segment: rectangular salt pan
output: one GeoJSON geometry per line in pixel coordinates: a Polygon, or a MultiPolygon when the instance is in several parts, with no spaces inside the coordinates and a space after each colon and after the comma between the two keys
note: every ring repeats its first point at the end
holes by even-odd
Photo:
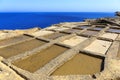
{"type": "Polygon", "coordinates": [[[61,75],[63,76],[64,75],[81,75],[94,74],[101,71],[102,69],[101,65],[102,67],[103,65],[102,64],[103,60],[100,58],[99,58],[89,55],[81,53],[78,53],[77,55],[67,62],[60,67],[54,72],[50,75],[54,75],[52,76],[56,75],[58,76],[61,75]]]}
{"type": "Polygon", "coordinates": [[[73,37],[69,39],[67,39],[61,42],[63,44],[65,44],[71,46],[75,46],[86,40],[87,38],[79,36],[74,36],[76,37],[73,37]]]}
{"type": "Polygon", "coordinates": [[[105,54],[109,47],[110,47],[111,43],[111,42],[99,40],[95,40],[94,42],[84,49],[84,50],[96,53],[105,54]]]}
{"type": "Polygon", "coordinates": [[[82,31],[78,29],[67,29],[69,30],[65,30],[65,32],[73,33],[82,31]]]}
{"type": "Polygon", "coordinates": [[[38,31],[32,34],[34,36],[39,37],[37,36],[42,36],[49,35],[55,33],[52,31],[40,31],[42,30],[38,31]]]}
{"type": "Polygon", "coordinates": [[[89,31],[86,31],[82,33],[83,35],[94,36],[98,34],[98,31],[93,31],[87,30],[89,31]]]}
{"type": "Polygon", "coordinates": [[[53,30],[59,31],[63,31],[68,29],[70,28],[59,27],[53,30]]]}
{"type": "Polygon", "coordinates": [[[90,27],[88,26],[80,26],[80,28],[84,29],[90,27]]]}
{"type": "Polygon", "coordinates": [[[62,31],[70,28],[61,27],[51,26],[53,27],[49,27],[45,29],[51,30],[62,31]]]}
{"type": "Polygon", "coordinates": [[[98,30],[99,31],[103,29],[102,27],[96,27],[92,29],[94,30],[98,30]]]}
{"type": "Polygon", "coordinates": [[[53,46],[49,47],[48,48],[36,53],[36,54],[30,56],[21,60],[21,59],[14,62],[13,63],[14,65],[25,70],[29,71],[30,72],[34,72],[41,68],[42,67],[46,64],[51,60],[55,58],[56,57],[61,54],[69,48],[62,47],[57,45],[51,45],[53,46]]]}
{"type": "Polygon", "coordinates": [[[111,32],[120,33],[120,29],[110,29],[107,31],[111,32]]]}
{"type": "Polygon", "coordinates": [[[25,41],[21,43],[9,46],[2,48],[0,48],[0,56],[5,57],[3,58],[8,58],[14,56],[25,52],[36,48],[42,46],[44,43],[45,45],[45,42],[40,40],[34,39],[33,39],[29,41],[25,41]]]}
{"type": "Polygon", "coordinates": [[[67,35],[63,33],[55,33],[48,35],[44,36],[45,38],[52,39],[56,39],[60,37],[67,35]]]}
{"type": "Polygon", "coordinates": [[[117,38],[118,34],[112,33],[106,33],[101,36],[100,37],[106,38],[114,40],[117,38]]]}
{"type": "Polygon", "coordinates": [[[31,37],[23,35],[19,35],[21,36],[16,36],[11,38],[5,39],[0,41],[0,46],[4,46],[15,43],[23,41],[31,38],[31,37]]]}

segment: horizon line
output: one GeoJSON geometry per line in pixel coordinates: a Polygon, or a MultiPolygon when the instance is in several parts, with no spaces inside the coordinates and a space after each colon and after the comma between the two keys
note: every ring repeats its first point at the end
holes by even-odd
{"type": "Polygon", "coordinates": [[[0,11],[0,13],[23,13],[36,12],[34,13],[41,12],[95,12],[108,13],[115,13],[117,11],[0,11]]]}

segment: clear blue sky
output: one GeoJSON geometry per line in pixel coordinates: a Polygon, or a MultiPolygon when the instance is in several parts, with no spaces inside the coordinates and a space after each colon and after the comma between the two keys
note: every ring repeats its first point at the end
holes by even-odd
{"type": "Polygon", "coordinates": [[[24,12],[22,11],[27,12],[32,12],[30,11],[35,12],[111,12],[120,11],[120,0],[0,0],[0,12],[24,12]]]}

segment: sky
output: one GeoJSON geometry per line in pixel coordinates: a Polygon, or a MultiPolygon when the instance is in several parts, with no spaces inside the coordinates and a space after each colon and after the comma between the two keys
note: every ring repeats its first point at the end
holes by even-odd
{"type": "Polygon", "coordinates": [[[120,0],[0,0],[0,12],[111,12],[120,11],[120,0]]]}

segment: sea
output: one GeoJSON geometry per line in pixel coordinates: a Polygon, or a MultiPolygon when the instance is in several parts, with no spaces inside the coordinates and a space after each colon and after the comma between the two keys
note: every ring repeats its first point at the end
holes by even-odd
{"type": "Polygon", "coordinates": [[[37,27],[44,28],[50,26],[54,24],[56,24],[64,22],[80,22],[85,20],[86,19],[95,19],[103,17],[112,17],[116,16],[114,14],[114,12],[1,12],[0,15],[0,30],[9,29],[7,30],[13,29],[11,30],[20,29],[25,29],[37,27]]]}

